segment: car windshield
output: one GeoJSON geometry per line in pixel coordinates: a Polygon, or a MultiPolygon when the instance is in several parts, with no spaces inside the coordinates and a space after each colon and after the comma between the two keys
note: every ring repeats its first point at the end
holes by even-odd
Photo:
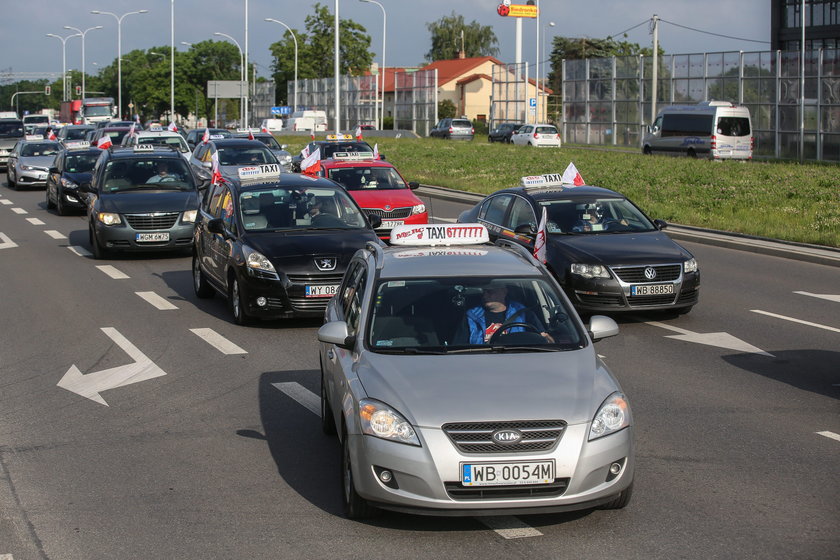
{"type": "Polygon", "coordinates": [[[368,190],[384,190],[403,189],[408,188],[404,181],[394,169],[389,167],[354,167],[350,168],[338,168],[328,170],[329,178],[334,180],[342,185],[349,191],[368,190]]]}
{"type": "Polygon", "coordinates": [[[103,132],[103,136],[106,135],[110,137],[113,144],[115,145],[119,145],[128,132],[128,129],[124,130],[107,130],[103,132]]]}
{"type": "Polygon", "coordinates": [[[244,230],[251,231],[302,230],[313,231],[323,229],[362,229],[367,227],[366,221],[352,200],[341,188],[315,187],[288,188],[267,186],[263,189],[251,190],[241,193],[239,199],[239,211],[244,230]]]}
{"type": "Polygon", "coordinates": [[[276,156],[263,145],[258,146],[252,145],[236,146],[218,147],[219,164],[223,166],[247,166],[252,165],[277,163],[276,156]]]}
{"type": "Polygon", "coordinates": [[[184,159],[177,155],[177,158],[134,158],[122,160],[112,160],[107,163],[101,188],[103,192],[108,193],[148,190],[165,190],[188,191],[195,189],[193,178],[184,159]]]}
{"type": "Polygon", "coordinates": [[[174,147],[179,151],[185,154],[188,150],[187,144],[183,138],[179,136],[152,136],[150,137],[142,137],[138,138],[138,144],[143,145],[169,146],[174,147]]]}
{"type": "Polygon", "coordinates": [[[371,351],[386,353],[445,353],[523,351],[560,351],[582,348],[586,340],[555,285],[542,278],[458,278],[417,278],[381,280],[375,288],[366,342],[371,351]]]}
{"type": "Polygon", "coordinates": [[[100,106],[88,106],[84,108],[84,112],[85,116],[111,116],[111,111],[110,107],[106,105],[100,106]]]}
{"type": "Polygon", "coordinates": [[[591,197],[560,200],[540,200],[539,205],[547,210],[546,231],[550,234],[573,234],[642,232],[656,230],[655,226],[638,208],[626,199],[620,198],[591,197]]]}
{"type": "Polygon", "coordinates": [[[23,125],[21,121],[16,121],[6,122],[0,121],[0,137],[24,137],[24,130],[23,125]]]}
{"type": "Polygon", "coordinates": [[[84,139],[86,134],[91,129],[84,128],[78,129],[67,129],[63,135],[64,140],[77,140],[84,139]]]}
{"type": "MultiPolygon", "coordinates": [[[[326,159],[331,157],[334,153],[347,152],[351,153],[366,152],[372,153],[375,150],[365,142],[336,142],[334,143],[326,143],[320,145],[321,159],[326,159]]],[[[310,153],[314,152],[314,149],[310,149],[310,153]]]]}
{"type": "Polygon", "coordinates": [[[66,156],[65,165],[65,171],[69,173],[82,173],[91,172],[99,156],[99,153],[89,153],[73,154],[71,153],[66,156]]]}
{"type": "Polygon", "coordinates": [[[46,143],[42,144],[26,144],[21,149],[21,157],[34,157],[53,156],[58,153],[58,145],[54,143],[46,143]]]}

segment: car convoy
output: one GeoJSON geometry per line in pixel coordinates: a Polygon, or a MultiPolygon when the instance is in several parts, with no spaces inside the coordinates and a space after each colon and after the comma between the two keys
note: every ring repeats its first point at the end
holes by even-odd
{"type": "MultiPolygon", "coordinates": [[[[250,131],[193,130],[188,134],[105,124],[68,130],[59,141],[16,139],[7,159],[8,186],[46,186],[46,205],[62,216],[74,210],[85,212],[94,258],[101,259],[123,251],[151,252],[181,250],[190,253],[194,291],[198,298],[224,297],[236,325],[270,319],[322,317],[325,321],[318,331],[322,429],[339,437],[341,494],[348,518],[365,518],[384,510],[434,515],[466,515],[551,512],[627,506],[632,494],[635,465],[632,414],[628,399],[593,347],[595,341],[618,334],[618,325],[604,313],[663,310],[687,313],[699,300],[700,272],[694,256],[662,233],[667,223],[652,219],[620,193],[593,186],[568,184],[559,174],[523,177],[520,186],[496,191],[459,216],[456,224],[430,224],[425,205],[395,167],[367,143],[344,134],[312,142],[294,159],[271,136],[250,131]],[[316,163],[300,172],[289,172],[314,159],[316,163]]],[[[512,124],[495,129],[496,141],[551,145],[557,133],[542,126],[519,127],[512,124]]],[[[443,137],[455,138],[458,123],[442,122],[443,137]]],[[[0,134],[18,138],[16,125],[0,129],[0,134]]]]}

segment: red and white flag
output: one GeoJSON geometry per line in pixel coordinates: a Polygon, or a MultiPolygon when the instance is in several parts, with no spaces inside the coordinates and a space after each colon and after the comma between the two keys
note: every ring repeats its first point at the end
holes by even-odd
{"type": "Polygon", "coordinates": [[[373,159],[379,159],[378,143],[377,142],[374,146],[373,155],[373,159]]]}
{"type": "Polygon", "coordinates": [[[168,130],[172,132],[178,132],[178,128],[175,122],[173,121],[171,121],[168,126],[168,130]]]}
{"type": "Polygon", "coordinates": [[[362,141],[363,137],[362,134],[362,130],[360,125],[357,125],[356,129],[355,130],[355,136],[357,141],[362,141]]]}
{"type": "Polygon", "coordinates": [[[48,140],[57,140],[57,137],[55,133],[51,128],[47,137],[48,140]]]}
{"type": "Polygon", "coordinates": [[[535,239],[534,248],[534,257],[545,265],[546,261],[546,230],[547,212],[545,206],[542,209],[542,214],[535,239]]]}
{"type": "Polygon", "coordinates": [[[210,139],[210,137],[209,128],[205,128],[205,130],[202,137],[202,143],[207,143],[210,139]]]}
{"type": "Polygon", "coordinates": [[[269,131],[266,126],[262,126],[261,128],[261,132],[264,133],[269,133],[269,131]]]}
{"type": "Polygon", "coordinates": [[[211,184],[217,184],[224,181],[220,171],[220,167],[219,163],[218,152],[214,152],[211,157],[211,169],[212,173],[211,184]]]}
{"type": "Polygon", "coordinates": [[[310,154],[309,147],[307,144],[301,151],[301,155],[302,159],[306,159],[309,155],[310,154]]]}
{"type": "Polygon", "coordinates": [[[104,150],[111,148],[113,144],[109,135],[103,135],[97,142],[97,147],[104,150]]]}
{"type": "Polygon", "coordinates": [[[248,139],[251,140],[255,140],[255,138],[252,130],[250,129],[249,128],[248,139]]]}
{"type": "Polygon", "coordinates": [[[320,171],[321,168],[320,159],[321,161],[320,148],[318,148],[301,161],[300,169],[303,174],[314,176],[320,171]]]}
{"type": "Polygon", "coordinates": [[[577,186],[581,186],[585,184],[585,183],[577,169],[573,163],[570,163],[567,167],[562,176],[561,181],[564,184],[577,186]]]}
{"type": "Polygon", "coordinates": [[[132,122],[131,126],[128,132],[128,136],[130,137],[134,135],[135,135],[136,131],[135,130],[135,124],[136,123],[132,122]]]}

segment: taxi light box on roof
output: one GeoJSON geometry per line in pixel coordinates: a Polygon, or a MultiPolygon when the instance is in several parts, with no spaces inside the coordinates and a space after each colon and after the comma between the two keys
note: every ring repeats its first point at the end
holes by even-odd
{"type": "Polygon", "coordinates": [[[473,224],[439,225],[438,224],[408,225],[395,226],[391,232],[390,241],[392,245],[433,246],[438,245],[467,245],[480,244],[489,242],[489,236],[485,226],[475,223],[473,224]]]}

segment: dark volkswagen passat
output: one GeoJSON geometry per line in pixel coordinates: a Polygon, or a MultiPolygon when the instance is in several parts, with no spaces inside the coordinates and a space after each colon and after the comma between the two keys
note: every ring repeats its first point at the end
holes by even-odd
{"type": "Polygon", "coordinates": [[[521,186],[496,192],[459,216],[458,221],[467,223],[478,222],[486,225],[492,241],[502,239],[521,244],[533,250],[539,222],[544,208],[546,212],[546,264],[558,280],[577,309],[583,313],[595,312],[604,313],[627,311],[672,310],[681,313],[688,313],[698,301],[700,282],[699,266],[693,255],[662,232],[667,224],[661,220],[652,220],[620,193],[599,187],[562,185],[558,174],[523,178],[521,186]]]}
{"type": "Polygon", "coordinates": [[[212,297],[216,291],[227,297],[236,324],[246,324],[251,318],[322,317],[329,298],[335,294],[352,255],[369,242],[380,243],[373,228],[379,225],[379,216],[366,216],[341,186],[331,180],[283,173],[279,178],[264,178],[245,182],[241,179],[231,179],[210,187],[202,203],[196,227],[192,271],[197,297],[212,297]]]}

